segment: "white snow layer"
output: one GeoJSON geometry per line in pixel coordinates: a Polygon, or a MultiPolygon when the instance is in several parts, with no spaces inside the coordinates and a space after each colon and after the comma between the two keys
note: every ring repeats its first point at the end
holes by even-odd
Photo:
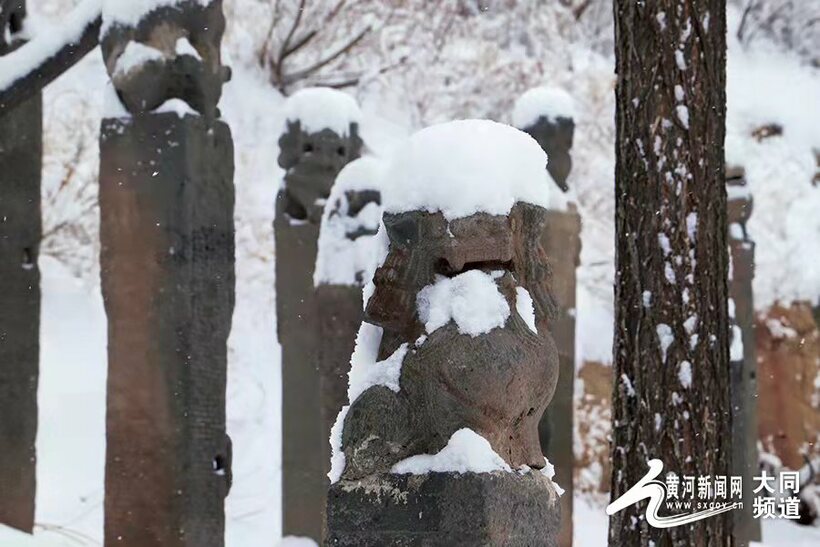
{"type": "Polygon", "coordinates": [[[331,468],[327,475],[332,485],[339,481],[346,466],[346,457],[342,447],[342,437],[345,420],[351,405],[345,405],[340,411],[331,429],[329,442],[331,446],[331,468]]]}
{"type": "Polygon", "coordinates": [[[489,442],[481,436],[467,427],[454,432],[448,443],[441,451],[434,455],[418,455],[410,457],[397,463],[392,467],[391,472],[398,474],[411,474],[418,475],[432,472],[483,473],[498,471],[512,471],[509,466],[492,448],[489,442]]]}
{"type": "Polygon", "coordinates": [[[141,66],[149,61],[160,60],[164,60],[164,54],[160,51],[152,47],[136,41],[130,41],[123,52],[117,60],[116,64],[115,73],[118,74],[126,75],[132,70],[141,66]]]}
{"type": "Polygon", "coordinates": [[[383,162],[373,157],[364,157],[350,163],[338,174],[324,211],[318,242],[317,258],[314,273],[314,286],[326,284],[353,286],[370,280],[380,258],[380,249],[375,236],[361,236],[352,241],[347,235],[362,227],[374,231],[379,228],[382,212],[381,206],[374,202],[367,205],[354,217],[348,216],[349,206],[346,193],[352,191],[379,190],[383,162]]]}
{"type": "Polygon", "coordinates": [[[417,306],[419,317],[428,334],[454,320],[460,334],[466,334],[474,337],[489,332],[496,327],[503,327],[510,315],[510,309],[506,300],[499,290],[492,276],[479,270],[471,270],[451,278],[439,276],[434,283],[423,288],[417,296],[417,306]]]}
{"type": "Polygon", "coordinates": [[[351,367],[348,374],[349,378],[348,395],[349,404],[342,408],[332,428],[329,441],[331,446],[331,469],[327,476],[333,484],[340,479],[346,465],[346,460],[342,447],[342,437],[344,422],[350,407],[358,398],[364,392],[371,387],[378,385],[384,385],[396,393],[400,390],[399,384],[402,363],[408,350],[408,344],[403,344],[389,357],[383,361],[377,361],[379,347],[382,339],[383,329],[367,322],[363,322],[358,332],[354,351],[351,360],[351,367]]]}
{"type": "MultiPolygon", "coordinates": [[[[115,26],[135,27],[144,16],[161,7],[170,6],[182,3],[183,0],[102,0],[102,11],[103,19],[101,35],[105,35],[109,29],[115,26]]],[[[189,0],[197,3],[202,6],[208,6],[213,0],[189,0]]],[[[95,0],[99,4],[100,0],[95,0]]]]}
{"type": "Polygon", "coordinates": [[[86,0],[65,17],[61,24],[50,26],[47,32],[38,32],[34,38],[9,55],[0,57],[0,90],[6,89],[57,53],[65,44],[78,42],[89,23],[99,16],[101,0],[86,0]]]}
{"type": "Polygon", "coordinates": [[[575,119],[576,115],[575,103],[572,97],[563,89],[554,87],[538,87],[529,90],[519,97],[514,106],[512,117],[513,126],[524,129],[533,125],[542,117],[552,120],[559,118],[575,119]]]}
{"type": "Polygon", "coordinates": [[[521,318],[522,318],[533,333],[537,334],[537,329],[535,319],[534,304],[531,296],[525,287],[516,287],[516,310],[521,318]]]}
{"type": "Polygon", "coordinates": [[[325,129],[329,129],[341,136],[347,136],[353,123],[361,124],[362,113],[355,99],[347,94],[333,89],[317,87],[302,89],[288,98],[285,104],[285,117],[287,121],[299,121],[303,130],[309,133],[319,132],[325,129]]]}
{"type": "Polygon", "coordinates": [[[526,202],[548,208],[552,183],[546,170],[547,156],[534,139],[524,132],[507,125],[487,120],[460,120],[431,126],[414,133],[403,147],[396,151],[385,175],[385,211],[392,213],[419,210],[442,213],[449,221],[481,212],[497,215],[507,215],[517,201],[526,202]]]}

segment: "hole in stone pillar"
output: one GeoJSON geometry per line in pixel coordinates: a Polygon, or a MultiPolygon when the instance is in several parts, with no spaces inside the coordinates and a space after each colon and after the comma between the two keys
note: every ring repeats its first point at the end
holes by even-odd
{"type": "Polygon", "coordinates": [[[35,267],[34,260],[34,254],[32,248],[24,248],[23,251],[22,261],[22,265],[23,269],[29,270],[35,267]]]}
{"type": "Polygon", "coordinates": [[[530,408],[528,412],[527,411],[527,416],[532,416],[534,414],[535,410],[534,408],[530,408]]]}
{"type": "Polygon", "coordinates": [[[337,154],[343,157],[344,155],[345,157],[346,151],[345,147],[341,146],[340,145],[337,149],[337,154]]]}
{"type": "Polygon", "coordinates": [[[303,152],[308,153],[309,153],[313,152],[314,148],[312,144],[313,143],[305,143],[303,146],[303,152]]]}
{"type": "Polygon", "coordinates": [[[226,467],[226,457],[218,453],[214,458],[212,463],[213,467],[213,471],[218,475],[225,475],[226,467]]]}

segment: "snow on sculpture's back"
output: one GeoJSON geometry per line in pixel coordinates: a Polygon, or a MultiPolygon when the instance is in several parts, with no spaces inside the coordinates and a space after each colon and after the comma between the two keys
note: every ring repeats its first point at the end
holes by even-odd
{"type": "Polygon", "coordinates": [[[464,120],[431,127],[416,133],[393,158],[384,179],[386,209],[381,235],[389,240],[387,254],[376,271],[351,365],[349,403],[340,413],[330,439],[334,450],[327,518],[330,543],[345,545],[391,544],[426,537],[441,543],[491,544],[502,540],[517,544],[554,545],[558,529],[557,490],[546,476],[531,470],[546,468],[538,437],[538,423],[553,394],[557,380],[558,358],[548,327],[553,308],[547,260],[541,245],[549,193],[545,154],[528,135],[508,126],[483,120],[464,120]],[[388,498],[377,492],[393,492],[388,498]]]}

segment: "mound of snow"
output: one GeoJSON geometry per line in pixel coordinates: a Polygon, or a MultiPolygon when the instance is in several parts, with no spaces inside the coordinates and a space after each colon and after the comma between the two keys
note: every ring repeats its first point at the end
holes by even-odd
{"type": "Polygon", "coordinates": [[[514,126],[522,129],[532,126],[542,117],[552,120],[559,118],[575,119],[576,115],[574,99],[563,89],[552,87],[537,87],[526,92],[516,101],[513,111],[512,118],[514,126]]]}
{"type": "Polygon", "coordinates": [[[444,326],[452,320],[456,323],[459,333],[469,335],[473,337],[490,332],[494,328],[503,327],[510,315],[510,308],[504,296],[500,293],[492,275],[478,270],[471,270],[451,278],[439,276],[434,283],[423,288],[417,296],[417,307],[419,316],[428,334],[444,326]]]}
{"type": "Polygon", "coordinates": [[[492,448],[489,442],[481,436],[467,427],[454,432],[448,443],[441,451],[434,455],[419,455],[408,458],[397,463],[392,467],[391,472],[398,474],[423,474],[431,472],[486,473],[497,471],[512,471],[509,466],[492,448]]]}
{"type": "Polygon", "coordinates": [[[520,287],[516,287],[516,308],[517,312],[525,322],[531,331],[537,334],[537,330],[535,318],[534,306],[532,298],[526,288],[520,287]]]}
{"type": "Polygon", "coordinates": [[[362,113],[355,99],[345,93],[329,88],[306,88],[295,93],[286,100],[285,107],[286,121],[300,121],[302,129],[309,133],[319,132],[325,129],[329,129],[341,136],[345,136],[349,133],[351,124],[355,123],[360,124],[362,113]]]}
{"type": "Polygon", "coordinates": [[[130,41],[116,63],[115,73],[119,75],[126,75],[134,69],[140,67],[147,62],[164,60],[164,56],[162,52],[154,48],[135,41],[130,41]]]}
{"type": "Polygon", "coordinates": [[[517,201],[548,207],[552,184],[546,170],[547,156],[534,139],[527,134],[510,126],[487,120],[460,120],[431,126],[421,130],[411,136],[404,146],[397,149],[385,175],[385,211],[391,213],[419,210],[442,213],[449,221],[481,212],[497,215],[507,215],[517,201]]]}

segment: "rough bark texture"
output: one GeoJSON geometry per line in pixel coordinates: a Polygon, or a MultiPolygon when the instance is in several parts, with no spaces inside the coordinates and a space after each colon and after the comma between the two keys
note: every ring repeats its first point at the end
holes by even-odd
{"type": "Polygon", "coordinates": [[[358,547],[405,546],[473,546],[484,545],[516,547],[521,546],[556,547],[561,518],[558,497],[551,482],[538,472],[521,475],[514,473],[433,473],[426,475],[375,475],[359,481],[342,481],[333,485],[328,498],[328,536],[324,545],[358,547]]]}
{"type": "Polygon", "coordinates": [[[342,137],[327,128],[314,134],[303,131],[299,122],[290,122],[280,140],[279,164],[286,169],[285,186],[277,196],[274,226],[276,247],[277,328],[282,351],[283,399],[283,437],[288,440],[283,446],[283,506],[285,535],[306,536],[321,542],[328,483],[326,476],[329,446],[324,424],[319,371],[320,329],[314,281],[317,246],[324,201],[328,198],[336,175],[345,165],[359,156],[362,144],[356,124],[351,126],[348,136],[342,137]]]}
{"type": "Polygon", "coordinates": [[[572,546],[573,512],[574,424],[575,341],[576,271],[580,262],[581,242],[580,237],[581,219],[574,207],[567,211],[548,211],[545,230],[542,239],[542,245],[550,261],[552,293],[555,299],[557,315],[550,323],[550,330],[555,342],[559,358],[559,368],[558,381],[554,397],[539,425],[539,432],[543,452],[556,468],[556,481],[567,491],[561,498],[562,527],[559,544],[564,547],[572,546]]]}
{"type": "Polygon", "coordinates": [[[42,159],[42,110],[40,94],[36,95],[0,119],[0,420],[0,523],[28,532],[32,530],[35,507],[35,444],[37,429],[37,391],[39,371],[40,275],[38,267],[38,251],[42,232],[40,187],[42,159]]]}
{"type": "MultiPolygon", "coordinates": [[[[635,2],[631,0],[615,0],[617,90],[616,217],[616,258],[613,420],[613,458],[612,500],[617,499],[647,473],[647,459],[658,458],[664,462],[664,472],[710,476],[730,474],[731,434],[728,295],[727,278],[728,271],[726,197],[724,178],[725,91],[725,0],[635,2]],[[681,379],[681,364],[691,366],[692,380],[689,389],[681,379]]],[[[644,518],[645,501],[613,515],[610,521],[610,545],[731,545],[732,514],[724,514],[689,525],[665,530],[650,528],[644,518]]]]}
{"type": "Polygon", "coordinates": [[[100,151],[101,281],[108,322],[108,377],[105,518],[105,544],[141,547],[159,546],[216,547],[224,544],[224,500],[231,482],[231,447],[225,431],[225,400],[228,338],[234,303],[234,225],[233,146],[229,127],[223,123],[208,124],[203,117],[171,114],[143,114],[130,119],[104,119],[102,126],[100,151]]]}
{"type": "MultiPolygon", "coordinates": [[[[758,397],[757,374],[757,356],[755,344],[755,321],[753,289],[755,245],[747,233],[746,225],[753,211],[753,202],[740,169],[727,170],[727,188],[729,192],[727,207],[729,227],[728,234],[731,264],[729,284],[729,293],[733,303],[730,313],[734,312],[731,339],[732,348],[740,348],[734,337],[739,335],[742,352],[730,351],[731,369],[732,445],[732,475],[741,476],[744,484],[751,485],[753,476],[757,474],[758,467],[757,432],[757,411],[758,397]]],[[[753,519],[753,488],[746,488],[743,493],[743,509],[734,512],[734,533],[738,545],[747,545],[752,541],[761,541],[760,519],[753,519]]]]}

